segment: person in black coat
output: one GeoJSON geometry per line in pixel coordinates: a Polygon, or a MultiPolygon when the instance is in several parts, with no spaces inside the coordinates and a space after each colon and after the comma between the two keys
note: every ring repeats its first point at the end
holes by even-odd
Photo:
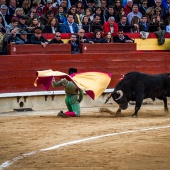
{"type": "Polygon", "coordinates": [[[123,30],[120,29],[118,32],[118,35],[114,37],[113,38],[114,42],[119,43],[134,43],[134,40],[133,40],[129,37],[126,35],[124,35],[123,30]]]}
{"type": "Polygon", "coordinates": [[[61,40],[61,36],[60,32],[56,32],[55,36],[56,37],[52,39],[49,43],[50,44],[54,43],[59,44],[65,43],[61,40]]]}
{"type": "Polygon", "coordinates": [[[40,44],[45,48],[49,42],[48,43],[48,39],[47,41],[41,34],[42,34],[42,31],[40,27],[36,27],[38,28],[35,28],[34,33],[35,34],[30,37],[30,43],[33,44],[40,44]]]}
{"type": "Polygon", "coordinates": [[[92,41],[95,43],[107,43],[107,40],[103,38],[102,37],[102,32],[100,30],[96,30],[94,34],[94,38],[92,38],[92,41]]]}

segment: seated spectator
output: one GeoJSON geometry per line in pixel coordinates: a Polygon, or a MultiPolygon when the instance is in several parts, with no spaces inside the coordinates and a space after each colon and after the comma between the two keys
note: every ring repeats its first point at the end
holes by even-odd
{"type": "Polygon", "coordinates": [[[145,16],[147,8],[148,0],[143,0],[141,3],[141,7],[140,5],[139,10],[143,16],[144,14],[145,16]]]}
{"type": "Polygon", "coordinates": [[[152,20],[154,13],[154,8],[153,7],[149,7],[146,11],[146,13],[147,19],[149,23],[153,21],[152,20]]]}
{"type": "Polygon", "coordinates": [[[80,43],[89,43],[90,39],[86,36],[84,35],[85,33],[84,29],[80,29],[78,32],[77,39],[80,43]]]}
{"type": "Polygon", "coordinates": [[[45,6],[43,8],[43,14],[48,13],[46,12],[50,10],[51,12],[52,10],[55,16],[57,13],[57,11],[55,7],[53,7],[53,0],[47,0],[47,2],[45,6]]]}
{"type": "Polygon", "coordinates": [[[0,16],[0,32],[2,33],[6,33],[6,30],[4,26],[3,25],[3,19],[1,15],[0,16]]]}
{"type": "Polygon", "coordinates": [[[35,34],[30,37],[30,43],[33,44],[40,44],[45,48],[49,42],[41,35],[42,33],[42,32],[41,28],[37,28],[39,27],[35,28],[34,33],[35,34]]]}
{"type": "Polygon", "coordinates": [[[155,0],[155,6],[154,4],[155,10],[156,12],[157,9],[155,8],[161,8],[159,9],[161,17],[160,15],[160,17],[164,19],[165,15],[165,9],[162,4],[162,0],[155,0]]]}
{"type": "Polygon", "coordinates": [[[89,22],[93,21],[93,13],[91,8],[86,8],[85,11],[84,15],[81,15],[80,18],[82,23],[84,21],[82,21],[84,16],[87,16],[89,22]]]}
{"type": "Polygon", "coordinates": [[[147,16],[143,15],[145,16],[142,16],[139,26],[139,30],[142,31],[149,32],[149,24],[147,18],[147,16]]]}
{"type": "Polygon", "coordinates": [[[14,13],[13,16],[14,17],[18,19],[22,16],[24,15],[24,11],[23,8],[16,8],[14,13]]]}
{"type": "Polygon", "coordinates": [[[80,54],[79,41],[77,39],[76,34],[71,34],[70,39],[68,42],[70,45],[71,43],[71,53],[74,54],[80,54]]]}
{"type": "Polygon", "coordinates": [[[166,23],[166,32],[169,33],[170,33],[170,16],[169,16],[166,21],[167,25],[166,23]]]}
{"type": "Polygon", "coordinates": [[[48,25],[45,25],[44,30],[43,28],[43,33],[53,33],[53,34],[57,32],[58,30],[58,22],[56,18],[50,18],[48,22],[48,25]]]}
{"type": "Polygon", "coordinates": [[[37,14],[37,9],[34,7],[32,7],[29,12],[28,12],[26,16],[27,16],[28,19],[26,21],[26,25],[28,25],[28,27],[31,23],[33,18],[38,18],[39,16],[37,14]]]}
{"type": "Polygon", "coordinates": [[[72,5],[69,10],[68,13],[68,14],[72,14],[73,15],[74,23],[79,24],[81,23],[79,15],[77,14],[76,7],[75,5],[72,5]]]}
{"type": "Polygon", "coordinates": [[[78,29],[77,25],[74,21],[73,16],[72,14],[68,14],[67,17],[67,21],[63,23],[61,27],[60,28],[60,32],[63,33],[78,33],[78,29]]]}
{"type": "Polygon", "coordinates": [[[95,13],[93,20],[90,24],[91,24],[91,32],[95,32],[95,30],[98,30],[103,31],[103,28],[101,24],[100,23],[100,15],[96,14],[95,13]]]}
{"type": "Polygon", "coordinates": [[[131,28],[131,31],[132,33],[136,33],[140,31],[139,28],[140,19],[136,16],[134,16],[131,21],[131,25],[134,25],[136,27],[131,28]]]}
{"type": "Polygon", "coordinates": [[[31,0],[23,0],[22,5],[23,10],[26,15],[30,10],[31,8],[31,0]]]}
{"type": "Polygon", "coordinates": [[[33,33],[35,28],[40,27],[42,31],[44,29],[44,25],[42,25],[39,19],[40,18],[35,17],[33,18],[32,19],[31,24],[26,28],[29,29],[30,34],[31,33],[33,33]]]}
{"type": "Polygon", "coordinates": [[[11,22],[6,28],[6,33],[9,34],[10,34],[10,31],[15,28],[18,28],[18,19],[16,18],[12,18],[11,22]]]}
{"type": "Polygon", "coordinates": [[[118,22],[118,28],[121,29],[125,32],[130,32],[131,28],[132,28],[136,27],[133,25],[129,25],[127,22],[127,17],[126,16],[122,16],[120,20],[120,22],[118,22]]]}
{"type": "Polygon", "coordinates": [[[59,44],[64,43],[61,39],[61,33],[60,32],[56,32],[55,34],[55,38],[52,39],[49,43],[49,44],[53,44],[54,43],[59,44]]]}
{"type": "Polygon", "coordinates": [[[48,11],[39,18],[40,22],[44,25],[47,25],[48,24],[48,20],[51,18],[54,18],[54,12],[50,10],[48,11]]]}
{"type": "MultiPolygon", "coordinates": [[[[119,13],[120,9],[124,9],[124,7],[122,5],[121,0],[115,0],[114,7],[114,12],[116,16],[115,21],[118,22],[120,21],[119,13]]],[[[122,14],[125,15],[125,14],[126,13],[122,14]]]]}
{"type": "Polygon", "coordinates": [[[108,9],[105,16],[105,21],[109,21],[107,20],[111,17],[114,17],[116,22],[118,21],[117,15],[115,14],[114,7],[112,6],[108,6],[108,9]]]}
{"type": "Polygon", "coordinates": [[[22,40],[18,37],[16,35],[18,31],[18,28],[15,28],[10,31],[10,35],[9,35],[5,38],[5,42],[7,42],[7,44],[24,44],[24,41],[22,40]]]}
{"type": "Polygon", "coordinates": [[[26,30],[24,31],[29,32],[28,27],[29,26],[25,24],[26,22],[27,17],[23,15],[21,17],[20,15],[18,22],[18,26],[20,29],[21,30],[26,30]]]}
{"type": "Polygon", "coordinates": [[[92,38],[92,42],[97,43],[107,43],[107,39],[106,41],[102,36],[102,32],[100,30],[96,30],[94,34],[94,37],[92,38]]]}
{"type": "Polygon", "coordinates": [[[103,29],[106,34],[106,32],[117,33],[118,31],[118,25],[115,21],[115,18],[113,17],[109,17],[107,22],[104,23],[103,28],[103,29]]]}
{"type": "Polygon", "coordinates": [[[7,25],[10,24],[11,20],[11,16],[9,14],[8,16],[7,10],[8,12],[8,7],[5,5],[1,5],[0,8],[0,15],[2,16],[3,20],[3,22],[2,23],[4,28],[6,28],[7,25]]]}
{"type": "Polygon", "coordinates": [[[166,4],[164,4],[165,14],[165,15],[169,12],[170,6],[170,0],[167,0],[166,4]]]}
{"type": "Polygon", "coordinates": [[[133,40],[129,37],[126,35],[124,35],[123,30],[119,30],[118,33],[118,35],[114,37],[113,36],[114,42],[119,43],[134,43],[134,40],[133,40]]]}
{"type": "Polygon", "coordinates": [[[140,19],[141,19],[142,15],[139,11],[138,6],[137,4],[133,4],[132,11],[133,12],[130,12],[127,16],[127,20],[130,25],[131,23],[132,19],[135,15],[136,16],[140,19]]]}
{"type": "MultiPolygon", "coordinates": [[[[170,15],[170,6],[168,10],[168,11],[165,15],[165,22],[166,20],[170,15]]],[[[170,0],[169,0],[169,1],[170,1],[170,0]]]]}
{"type": "Polygon", "coordinates": [[[127,0],[127,3],[124,7],[125,14],[126,16],[132,11],[133,1],[134,0],[127,0]]]}
{"type": "Polygon", "coordinates": [[[27,32],[25,30],[21,30],[19,31],[20,35],[20,39],[25,42],[23,43],[25,44],[30,44],[30,42],[27,36],[27,32]]]}
{"type": "MultiPolygon", "coordinates": [[[[84,14],[84,10],[85,8],[84,8],[83,2],[80,1],[78,1],[75,3],[77,13],[79,15],[79,17],[82,16],[84,14]]],[[[85,2],[85,1],[84,1],[85,2]]],[[[88,6],[87,7],[88,7],[88,6]]]]}
{"type": "Polygon", "coordinates": [[[101,7],[96,7],[95,9],[94,16],[96,14],[100,16],[100,24],[103,25],[105,21],[105,16],[104,18],[103,12],[101,7]]]}
{"type": "Polygon", "coordinates": [[[59,26],[61,26],[66,20],[67,22],[67,18],[64,12],[64,8],[61,6],[59,6],[58,9],[58,13],[55,17],[57,18],[59,26]]]}
{"type": "Polygon", "coordinates": [[[118,12],[117,17],[118,22],[120,22],[120,21],[122,17],[123,16],[127,16],[125,14],[124,7],[120,7],[118,12]]]}
{"type": "Polygon", "coordinates": [[[150,21],[149,32],[161,31],[159,30],[165,30],[165,28],[163,22],[163,20],[159,17],[161,16],[153,16],[151,23],[150,21]]]}
{"type": "Polygon", "coordinates": [[[113,33],[109,32],[105,35],[104,39],[109,43],[113,43],[113,39],[112,34],[113,33]]]}
{"type": "Polygon", "coordinates": [[[86,33],[90,33],[91,31],[91,21],[90,23],[87,16],[84,16],[82,20],[82,29],[84,29],[86,33]]]}

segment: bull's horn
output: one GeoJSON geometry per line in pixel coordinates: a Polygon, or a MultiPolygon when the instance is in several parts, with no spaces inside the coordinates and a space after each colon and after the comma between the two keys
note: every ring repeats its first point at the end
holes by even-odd
{"type": "Polygon", "coordinates": [[[118,100],[123,97],[123,92],[120,90],[119,89],[116,93],[120,95],[117,99],[114,100],[118,100]]]}

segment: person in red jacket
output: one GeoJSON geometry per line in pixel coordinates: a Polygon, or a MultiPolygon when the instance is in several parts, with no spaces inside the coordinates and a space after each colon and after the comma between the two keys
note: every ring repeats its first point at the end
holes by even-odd
{"type": "Polygon", "coordinates": [[[116,33],[118,32],[118,25],[115,21],[115,19],[112,15],[111,17],[109,17],[108,21],[104,23],[103,28],[104,32],[107,33],[107,32],[116,33]]]}
{"type": "Polygon", "coordinates": [[[43,7],[43,13],[44,15],[47,11],[52,10],[54,13],[55,16],[57,14],[57,10],[54,6],[53,8],[53,1],[51,0],[47,0],[47,4],[43,7]]]}

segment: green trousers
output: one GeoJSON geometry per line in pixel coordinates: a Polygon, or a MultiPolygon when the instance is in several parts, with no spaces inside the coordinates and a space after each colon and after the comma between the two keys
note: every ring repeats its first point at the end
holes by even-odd
{"type": "Polygon", "coordinates": [[[75,112],[76,115],[79,115],[80,113],[80,105],[78,101],[78,95],[66,94],[65,101],[68,111],[73,112],[71,111],[75,112]]]}

